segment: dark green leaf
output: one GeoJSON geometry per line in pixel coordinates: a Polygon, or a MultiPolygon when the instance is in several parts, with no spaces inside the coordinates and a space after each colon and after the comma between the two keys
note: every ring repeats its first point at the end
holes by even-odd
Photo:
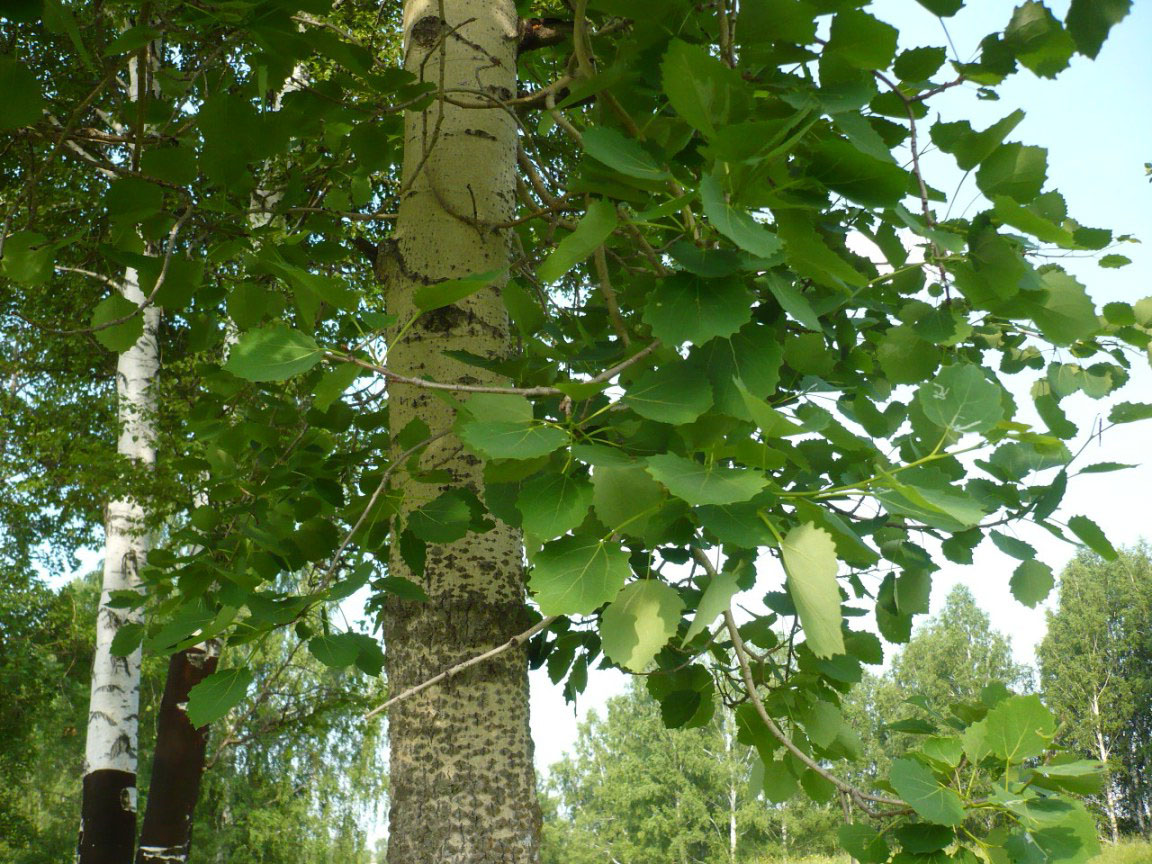
{"type": "Polygon", "coordinates": [[[1117,560],[1118,554],[1104,533],[1094,521],[1085,516],[1078,515],[1071,517],[1068,521],[1068,526],[1078,538],[1104,559],[1111,561],[1117,560]]]}
{"type": "Polygon", "coordinates": [[[1089,57],[1096,58],[1111,28],[1120,22],[1128,13],[1132,5],[1131,0],[1072,0],[1066,19],[1066,26],[1079,52],[1089,57]]]}
{"type": "Polygon", "coordinates": [[[122,353],[132,348],[143,335],[144,327],[143,315],[137,312],[138,305],[119,294],[113,294],[99,303],[94,310],[90,325],[94,328],[101,327],[93,334],[98,342],[110,351],[122,353]],[[127,319],[112,326],[106,326],[109,322],[127,319]]]}
{"type": "Polygon", "coordinates": [[[590,156],[617,171],[628,176],[646,180],[663,180],[670,176],[638,142],[625,136],[615,129],[604,127],[591,127],[584,130],[582,134],[583,147],[590,156]]]}
{"type": "Polygon", "coordinates": [[[654,335],[672,347],[687,342],[701,345],[716,337],[729,337],[751,319],[751,298],[742,281],[735,277],[705,280],[693,274],[680,272],[664,278],[653,293],[644,311],[644,319],[650,326],[654,335]]]}
{"type": "Polygon", "coordinates": [[[1041,562],[1033,560],[1025,560],[1016,568],[1010,581],[1010,585],[1013,596],[1020,602],[1033,609],[1048,596],[1055,584],[1055,579],[1051,568],[1041,562]]]}

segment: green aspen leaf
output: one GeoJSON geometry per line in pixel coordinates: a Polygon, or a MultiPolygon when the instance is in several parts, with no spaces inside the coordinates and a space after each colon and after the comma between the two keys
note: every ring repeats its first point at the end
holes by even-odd
{"type": "Polygon", "coordinates": [[[711,384],[702,369],[679,361],[644,372],[629,386],[623,401],[642,416],[655,421],[677,425],[691,423],[712,406],[713,400],[711,384]]]}
{"type": "Polygon", "coordinates": [[[39,83],[32,71],[15,59],[5,57],[0,59],[0,93],[6,94],[0,102],[0,131],[14,129],[34,124],[42,119],[44,101],[39,83]]]}
{"type": "MultiPolygon", "coordinates": [[[[458,425],[456,433],[464,443],[481,455],[491,458],[534,458],[547,455],[568,444],[568,432],[538,422],[531,417],[531,406],[529,406],[529,416],[523,419],[485,419],[465,420],[458,425]]],[[[474,396],[469,403],[469,410],[476,406],[477,401],[474,396]]]]}
{"type": "Polygon", "coordinates": [[[54,249],[43,234],[30,231],[18,231],[7,236],[3,245],[3,258],[0,258],[0,271],[5,277],[27,285],[38,285],[49,281],[53,275],[54,249]]]}
{"type": "Polygon", "coordinates": [[[603,611],[599,628],[604,652],[610,660],[634,672],[643,672],[675,633],[684,604],[676,590],[658,580],[646,579],[627,585],[603,611]]]}
{"type": "Polygon", "coordinates": [[[1069,762],[1054,762],[1032,768],[1032,785],[1052,790],[1069,792],[1076,795],[1091,795],[1099,793],[1107,781],[1108,772],[1105,764],[1095,760],[1077,760],[1069,762]]]}
{"type": "Polygon", "coordinates": [[[522,515],[522,527],[527,534],[542,540],[557,537],[577,527],[584,521],[593,496],[593,487],[586,477],[578,477],[565,474],[549,473],[532,478],[522,485],[515,505],[522,515]]]}
{"type": "Polygon", "coordinates": [[[909,384],[921,382],[931,378],[940,360],[940,352],[938,348],[920,337],[914,329],[906,325],[899,325],[888,330],[882,338],[877,348],[877,359],[887,378],[894,384],[909,384]]]}
{"type": "Polygon", "coordinates": [[[705,505],[696,509],[701,525],[715,536],[721,543],[742,548],[755,548],[771,544],[773,539],[769,529],[759,514],[761,505],[754,500],[727,505],[705,505]]]}
{"type": "Polygon", "coordinates": [[[450,543],[460,539],[467,535],[471,521],[472,513],[468,502],[459,490],[448,490],[408,514],[407,529],[415,537],[428,543],[450,543]]]}
{"type": "Polygon", "coordinates": [[[1070,530],[1083,542],[1096,553],[1106,560],[1113,561],[1117,560],[1118,554],[1113,546],[1099,526],[1092,520],[1085,516],[1078,515],[1070,518],[1067,523],[1070,530]]]}
{"type": "Polygon", "coordinates": [[[788,587],[797,609],[799,619],[809,647],[817,657],[827,658],[845,652],[842,628],[841,599],[837,576],[839,565],[834,542],[830,533],[810,522],[804,522],[792,529],[784,539],[781,548],[788,579],[788,587]]]}
{"type": "Polygon", "coordinates": [[[1152,404],[1146,403],[1120,402],[1111,409],[1108,422],[1116,424],[1135,422],[1152,418],[1152,404]]]}
{"type": "Polygon", "coordinates": [[[615,129],[604,127],[589,127],[582,132],[582,141],[585,152],[591,157],[624,175],[640,179],[657,181],[666,179],[670,176],[638,142],[627,137],[615,129]]]}
{"type": "Polygon", "coordinates": [[[756,280],[758,284],[765,286],[777,301],[785,312],[807,329],[818,332],[822,330],[818,316],[805,296],[789,281],[775,272],[770,272],[763,277],[756,280]]]}
{"type": "Polygon", "coordinates": [[[751,394],[740,380],[736,379],[734,383],[743,400],[748,413],[759,428],[764,438],[776,438],[805,433],[804,427],[794,422],[784,414],[772,408],[763,400],[751,394]]]}
{"type": "Polygon", "coordinates": [[[701,345],[716,337],[729,337],[737,331],[752,318],[752,299],[742,281],[736,277],[706,280],[689,273],[679,272],[666,277],[657,286],[644,310],[643,319],[651,327],[653,335],[672,347],[686,342],[701,345]]]}
{"type": "Polygon", "coordinates": [[[1037,694],[1011,696],[999,702],[978,725],[983,725],[983,751],[1014,764],[1039,756],[1045,752],[1056,728],[1055,720],[1037,694]]]}
{"type": "Polygon", "coordinates": [[[989,531],[989,536],[998,549],[1008,555],[1022,561],[1029,561],[1035,558],[1036,550],[1029,544],[1017,538],[1006,535],[998,531],[989,531]]]}
{"type": "Polygon", "coordinates": [[[764,758],[764,753],[760,752],[763,770],[762,790],[766,798],[773,803],[782,803],[794,796],[799,789],[797,779],[784,760],[764,758]]]}
{"type": "Polygon", "coordinates": [[[529,586],[543,615],[587,615],[616,597],[631,573],[627,552],[618,545],[594,537],[570,535],[548,543],[534,556],[529,586]]]}
{"type": "Polygon", "coordinates": [[[139,648],[145,635],[145,630],[142,624],[130,621],[120,626],[114,636],[108,652],[114,657],[127,657],[139,648]]]}
{"type": "Polygon", "coordinates": [[[311,369],[322,360],[324,352],[311,336],[280,323],[275,323],[243,333],[230,352],[223,369],[245,380],[260,382],[285,380],[301,374],[311,369]]]}
{"type": "Polygon", "coordinates": [[[705,590],[698,604],[695,616],[685,635],[682,644],[687,644],[697,635],[710,628],[717,618],[729,608],[732,599],[739,591],[736,571],[722,571],[713,578],[705,590]]]}
{"type": "Polygon", "coordinates": [[[1025,116],[1023,111],[1017,110],[981,132],[975,132],[967,121],[959,121],[947,123],[939,122],[931,126],[930,133],[933,143],[943,151],[951,154],[955,157],[958,167],[965,171],[973,169],[986,160],[1003,142],[1005,137],[1012,132],[1025,116]]]}
{"type": "Polygon", "coordinates": [[[133,347],[142,336],[144,331],[143,314],[137,314],[138,305],[119,294],[113,294],[99,303],[93,311],[91,322],[92,328],[103,327],[93,334],[99,343],[111,351],[122,353],[133,347]],[[123,322],[110,327],[103,325],[125,318],[123,322]]]}
{"type": "Polygon", "coordinates": [[[1079,474],[1085,474],[1106,473],[1138,467],[1136,464],[1111,462],[1100,462],[1091,464],[1079,470],[1079,474]]]}
{"type": "Polygon", "coordinates": [[[895,28],[860,10],[848,9],[837,13],[833,19],[826,51],[833,56],[855,67],[868,70],[883,70],[891,64],[897,48],[898,32],[895,28]]]}
{"type": "Polygon", "coordinates": [[[308,643],[308,649],[317,660],[327,666],[339,668],[348,666],[353,664],[360,652],[361,644],[353,637],[361,635],[347,632],[314,637],[308,643]]]}
{"type": "Polygon", "coordinates": [[[157,147],[146,149],[141,158],[141,171],[150,177],[179,185],[187,185],[193,183],[197,177],[196,153],[189,147],[178,146],[176,147],[157,147]]]}
{"type": "Polygon", "coordinates": [[[692,348],[689,357],[689,362],[703,369],[711,380],[716,410],[737,419],[752,420],[736,382],[741,383],[750,394],[761,399],[766,399],[776,392],[783,355],[783,347],[775,329],[750,322],[729,339],[713,339],[703,346],[692,348]]]}
{"type": "Polygon", "coordinates": [[[818,700],[802,715],[801,722],[808,737],[811,742],[822,748],[828,748],[835,742],[844,724],[843,718],[839,708],[831,703],[823,700],[818,700]]]}
{"type": "Polygon", "coordinates": [[[223,717],[244,698],[254,679],[253,673],[247,668],[232,668],[211,674],[189,690],[186,713],[189,721],[193,727],[198,728],[213,722],[223,717]]]}
{"type": "Polygon", "coordinates": [[[105,195],[105,202],[110,218],[115,221],[130,223],[137,223],[157,214],[163,206],[163,191],[161,187],[136,177],[122,177],[111,182],[105,195]]]}
{"type": "Polygon", "coordinates": [[[896,204],[907,194],[909,174],[892,162],[878,159],[862,152],[846,140],[833,139],[822,142],[812,152],[809,171],[811,175],[833,191],[865,207],[882,208],[896,204]]]}
{"type": "Polygon", "coordinates": [[[608,200],[598,199],[591,203],[573,232],[564,238],[537,269],[537,276],[542,282],[549,283],[557,281],[572,268],[587,258],[612,235],[618,223],[615,205],[608,200]]]}
{"type": "Polygon", "coordinates": [[[714,228],[744,250],[764,259],[772,258],[782,250],[782,244],[779,238],[745,211],[732,207],[725,198],[722,188],[714,176],[708,175],[701,181],[700,192],[704,213],[714,228]]]}
{"type": "Polygon", "coordinates": [[[917,0],[921,5],[934,14],[940,17],[949,17],[956,14],[964,5],[964,0],[917,0]]]}
{"type": "Polygon", "coordinates": [[[861,864],[883,864],[888,861],[890,854],[889,846],[882,835],[866,823],[843,823],[837,831],[841,847],[853,858],[861,864]]]}
{"type": "Polygon", "coordinates": [[[784,42],[805,45],[816,39],[816,19],[820,14],[815,5],[805,0],[758,0],[758,2],[740,5],[736,36],[740,44],[751,45],[768,42],[784,42]]]}
{"type": "Polygon", "coordinates": [[[652,518],[666,499],[666,492],[639,463],[626,463],[622,465],[597,464],[593,476],[593,503],[597,518],[612,531],[643,538],[652,518]]]}
{"type": "Polygon", "coordinates": [[[1031,316],[1046,337],[1055,344],[1062,345],[1089,338],[1096,334],[1100,328],[1094,304],[1088,296],[1083,285],[1068,273],[1055,267],[1044,269],[1041,275],[1041,282],[1047,294],[1042,302],[1032,307],[1031,316]]]}
{"type": "Polygon", "coordinates": [[[325,372],[313,391],[313,406],[322,411],[326,411],[334,402],[340,398],[362,372],[360,368],[350,363],[340,363],[325,372]]]}
{"type": "Polygon", "coordinates": [[[889,782],[896,791],[920,817],[930,822],[943,825],[956,826],[963,822],[965,815],[963,802],[955,792],[939,783],[930,769],[914,759],[905,757],[896,760],[890,769],[889,782]]]}
{"type": "Polygon", "coordinates": [[[953,829],[946,826],[920,823],[918,824],[906,823],[896,828],[894,833],[902,848],[905,853],[922,854],[929,854],[943,849],[951,843],[956,835],[953,829]]]}
{"type": "Polygon", "coordinates": [[[893,65],[893,71],[902,81],[915,82],[926,81],[940,69],[947,60],[947,50],[941,47],[919,47],[901,52],[893,65]]]}
{"type": "Polygon", "coordinates": [[[493,284],[506,272],[506,268],[498,269],[465,277],[420,286],[413,294],[413,303],[420,311],[425,312],[451,305],[493,284]]]}
{"type": "Polygon", "coordinates": [[[1010,581],[1010,587],[1013,595],[1019,602],[1033,609],[1048,596],[1055,584],[1055,579],[1051,568],[1037,560],[1024,560],[1015,570],[1010,581]]]}
{"type": "Polygon", "coordinates": [[[1067,67],[1070,59],[1076,48],[1073,38],[1053,15],[1045,4],[1036,0],[1026,0],[1014,10],[1012,17],[1004,33],[1004,41],[1019,62],[1037,75],[1051,78],[1067,67]]]}
{"type": "Polygon", "coordinates": [[[708,52],[704,47],[673,39],[661,63],[663,89],[675,111],[693,127],[709,136],[714,135],[718,126],[726,125],[732,117],[737,104],[742,97],[743,82],[738,74],[708,52]]]}
{"type": "Polygon", "coordinates": [[[933,736],[924,739],[920,745],[920,753],[934,763],[938,763],[945,768],[955,768],[963,756],[963,743],[960,738],[953,736],[933,736]]]}
{"type": "Polygon", "coordinates": [[[1027,204],[1039,195],[1046,180],[1047,162],[1047,152],[1044,148],[1009,142],[1000,146],[982,162],[976,176],[976,182],[981,191],[990,198],[999,195],[1004,195],[1022,204],[1027,204]]]}
{"type": "Polygon", "coordinates": [[[844,285],[861,287],[868,281],[852,265],[833,250],[815,229],[809,217],[802,210],[776,210],[777,235],[784,241],[787,262],[797,273],[833,288],[842,289],[844,285]]]}
{"type": "Polygon", "coordinates": [[[647,462],[647,472],[662,484],[675,496],[693,506],[712,504],[719,505],[730,504],[749,500],[765,487],[767,480],[761,472],[715,465],[706,465],[678,455],[669,453],[648,457],[647,462]]]}
{"type": "Polygon", "coordinates": [[[924,382],[917,390],[917,399],[926,417],[938,426],[960,433],[970,432],[979,433],[987,431],[1003,418],[1000,388],[985,377],[978,366],[970,364],[954,364],[943,368],[934,378],[924,382]]]}
{"type": "Polygon", "coordinates": [[[1066,19],[1066,27],[1080,53],[1092,58],[1096,58],[1111,28],[1124,19],[1129,12],[1132,4],[1130,0],[1072,0],[1066,19]]]}
{"type": "Polygon", "coordinates": [[[1118,269],[1130,265],[1133,261],[1126,256],[1115,254],[1109,254],[1101,257],[1098,262],[1099,266],[1106,269],[1118,269]]]}

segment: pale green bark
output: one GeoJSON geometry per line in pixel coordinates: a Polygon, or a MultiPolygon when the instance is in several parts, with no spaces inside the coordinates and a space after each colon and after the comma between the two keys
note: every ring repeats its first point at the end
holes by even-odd
{"type": "MultiPolygon", "coordinates": [[[[538,859],[539,820],[528,718],[528,689],[525,653],[514,650],[394,706],[389,716],[391,804],[388,861],[393,864],[531,864],[538,859]]],[[[438,102],[422,113],[407,116],[403,193],[396,232],[379,257],[390,310],[403,323],[413,315],[412,292],[423,284],[506,267],[510,255],[507,231],[491,226],[508,221],[514,212],[516,129],[514,119],[504,110],[462,108],[438,102]]],[[[424,574],[412,574],[393,545],[391,571],[421,583],[431,600],[427,604],[390,600],[385,613],[388,682],[394,694],[506,640],[527,626],[521,541],[518,532],[500,523],[493,531],[429,549],[424,574]]],[[[508,99],[515,92],[516,11],[511,0],[407,0],[404,11],[405,67],[428,80],[508,99]]],[[[461,349],[486,357],[505,357],[510,345],[508,323],[497,284],[451,306],[423,315],[389,351],[387,364],[398,373],[449,382],[505,384],[498,377],[448,358],[444,352],[461,349]]],[[[481,465],[451,435],[432,443],[421,464],[450,472],[452,483],[422,483],[407,477],[405,506],[395,523],[398,535],[407,511],[454,485],[482,493],[481,465]]],[[[450,427],[453,409],[426,390],[395,384],[390,387],[390,424],[396,433],[418,418],[435,433],[450,427]]]]}

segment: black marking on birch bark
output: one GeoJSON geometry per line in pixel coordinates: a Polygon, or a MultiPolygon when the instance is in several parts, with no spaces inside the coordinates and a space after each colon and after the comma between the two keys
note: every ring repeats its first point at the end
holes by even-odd
{"type": "Polygon", "coordinates": [[[126,809],[123,805],[126,798],[131,802],[135,799],[136,777],[134,773],[107,769],[89,772],[83,779],[81,825],[77,851],[77,864],[121,864],[132,859],[135,836],[136,816],[135,809],[126,809]]]}

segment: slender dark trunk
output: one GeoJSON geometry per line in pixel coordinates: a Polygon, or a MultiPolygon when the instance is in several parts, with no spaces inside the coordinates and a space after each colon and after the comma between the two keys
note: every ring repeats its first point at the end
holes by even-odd
{"type": "Polygon", "coordinates": [[[174,654],[170,659],[166,684],[158,714],[156,743],[139,846],[136,859],[137,864],[179,864],[188,860],[191,838],[192,819],[204,770],[208,727],[194,728],[188,720],[186,708],[190,690],[216,669],[218,652],[196,646],[174,654]]]}

